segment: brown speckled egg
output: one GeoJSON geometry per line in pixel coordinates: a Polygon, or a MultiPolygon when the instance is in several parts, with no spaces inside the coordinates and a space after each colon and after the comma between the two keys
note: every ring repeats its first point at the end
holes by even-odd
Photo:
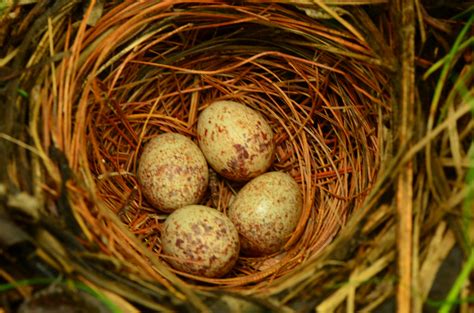
{"type": "Polygon", "coordinates": [[[161,241],[164,254],[168,256],[166,259],[174,268],[191,274],[208,277],[219,277],[224,275],[230,271],[235,264],[239,254],[240,245],[239,240],[239,236],[235,227],[227,216],[212,208],[200,205],[191,205],[179,209],[169,215],[163,226],[161,241]]]}
{"type": "Polygon", "coordinates": [[[138,174],[138,178],[145,198],[155,207],[165,212],[170,212],[183,206],[198,203],[204,195],[208,184],[208,170],[207,163],[202,153],[197,145],[190,139],[182,135],[174,133],[165,133],[154,138],[147,143],[144,148],[139,161],[138,174]]]}
{"type": "Polygon", "coordinates": [[[221,175],[231,180],[240,181],[245,181],[264,173],[271,165],[273,158],[274,150],[273,133],[269,125],[260,113],[242,104],[231,101],[218,101],[213,103],[200,114],[197,127],[198,141],[199,145],[211,167],[215,169],[221,175]]]}
{"type": "Polygon", "coordinates": [[[298,185],[294,179],[288,174],[281,172],[268,172],[248,182],[239,192],[229,207],[227,214],[236,227],[240,235],[242,253],[243,252],[249,255],[261,255],[270,254],[279,251],[287,241],[298,224],[302,209],[302,195],[298,185]]]}

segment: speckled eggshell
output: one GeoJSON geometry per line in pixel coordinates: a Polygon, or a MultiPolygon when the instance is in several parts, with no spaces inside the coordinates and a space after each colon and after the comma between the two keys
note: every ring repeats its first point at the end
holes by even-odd
{"type": "Polygon", "coordinates": [[[199,116],[197,128],[198,140],[199,145],[211,167],[217,172],[226,178],[236,181],[246,181],[263,173],[270,167],[273,159],[274,151],[273,133],[269,125],[260,113],[242,104],[231,101],[217,101],[208,106],[199,116]]]}
{"type": "Polygon", "coordinates": [[[299,187],[295,180],[288,174],[281,172],[268,172],[248,182],[239,192],[229,207],[227,214],[236,227],[240,235],[241,246],[242,252],[254,256],[270,254],[279,251],[287,241],[298,224],[302,209],[302,195],[299,187]]]}
{"type": "Polygon", "coordinates": [[[168,256],[166,259],[174,268],[191,274],[208,277],[219,277],[224,275],[230,271],[237,261],[240,249],[239,236],[235,227],[227,216],[212,208],[200,205],[191,205],[179,209],[169,215],[163,227],[161,240],[164,254],[168,256]]]}
{"type": "Polygon", "coordinates": [[[198,203],[203,197],[207,188],[208,182],[208,170],[207,163],[202,153],[197,145],[190,139],[182,135],[174,133],[166,133],[158,136],[149,141],[145,146],[139,160],[138,177],[145,198],[155,207],[165,212],[171,212],[183,206],[198,203]]]}

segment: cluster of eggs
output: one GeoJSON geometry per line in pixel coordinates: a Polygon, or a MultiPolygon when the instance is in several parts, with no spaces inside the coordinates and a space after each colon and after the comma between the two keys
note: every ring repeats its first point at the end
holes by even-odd
{"type": "Polygon", "coordinates": [[[199,115],[197,129],[198,146],[190,139],[177,133],[165,133],[154,138],[145,145],[139,161],[138,178],[144,195],[150,204],[162,211],[170,213],[163,226],[161,239],[163,251],[168,261],[174,268],[195,275],[210,277],[219,277],[229,272],[235,264],[240,252],[250,256],[260,256],[278,252],[284,245],[296,227],[302,210],[302,196],[297,183],[290,175],[279,171],[267,172],[272,163],[275,149],[272,129],[260,113],[242,104],[231,101],[218,101],[211,104],[199,115]],[[231,181],[247,182],[237,194],[226,210],[226,215],[213,208],[197,204],[205,197],[209,178],[208,164],[221,176],[231,181]]]}

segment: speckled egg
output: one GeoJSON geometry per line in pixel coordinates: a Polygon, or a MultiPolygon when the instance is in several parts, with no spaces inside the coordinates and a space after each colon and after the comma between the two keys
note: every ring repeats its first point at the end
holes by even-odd
{"type": "Polygon", "coordinates": [[[208,184],[208,170],[207,163],[202,153],[197,145],[190,139],[182,135],[174,133],[165,133],[154,138],[146,144],[140,157],[137,175],[145,197],[151,205],[165,212],[170,212],[183,206],[198,203],[204,195],[208,184]]]}
{"type": "Polygon", "coordinates": [[[227,216],[212,208],[200,205],[191,205],[179,209],[170,214],[163,226],[161,239],[163,252],[167,257],[165,258],[174,268],[191,274],[208,277],[219,277],[224,275],[230,271],[237,261],[240,247],[239,236],[235,227],[227,216]]]}
{"type": "Polygon", "coordinates": [[[270,254],[279,251],[287,241],[298,224],[302,209],[302,195],[299,187],[295,180],[288,174],[281,172],[269,172],[255,178],[249,182],[239,191],[234,200],[230,205],[227,214],[236,227],[240,235],[242,253],[243,252],[250,255],[261,255],[270,254]]]}
{"type": "Polygon", "coordinates": [[[274,150],[273,133],[269,125],[260,113],[242,104],[231,101],[217,101],[208,106],[199,116],[197,127],[198,141],[199,145],[211,167],[217,172],[226,178],[237,181],[246,181],[263,173],[270,167],[273,159],[274,150]]]}

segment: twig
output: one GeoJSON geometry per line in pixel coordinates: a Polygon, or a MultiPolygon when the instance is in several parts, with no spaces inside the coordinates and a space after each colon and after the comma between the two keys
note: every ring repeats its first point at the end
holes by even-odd
{"type": "MultiPolygon", "coordinates": [[[[396,203],[398,220],[397,235],[398,267],[399,279],[397,293],[397,311],[401,313],[407,313],[411,312],[412,259],[413,205],[413,164],[410,160],[398,174],[396,197],[396,203]]],[[[399,11],[396,13],[401,15],[400,26],[401,30],[399,42],[401,56],[400,99],[400,119],[398,135],[400,145],[404,145],[408,144],[411,126],[414,121],[415,93],[415,71],[414,67],[415,61],[415,4],[413,0],[400,0],[398,4],[399,11]]]]}

